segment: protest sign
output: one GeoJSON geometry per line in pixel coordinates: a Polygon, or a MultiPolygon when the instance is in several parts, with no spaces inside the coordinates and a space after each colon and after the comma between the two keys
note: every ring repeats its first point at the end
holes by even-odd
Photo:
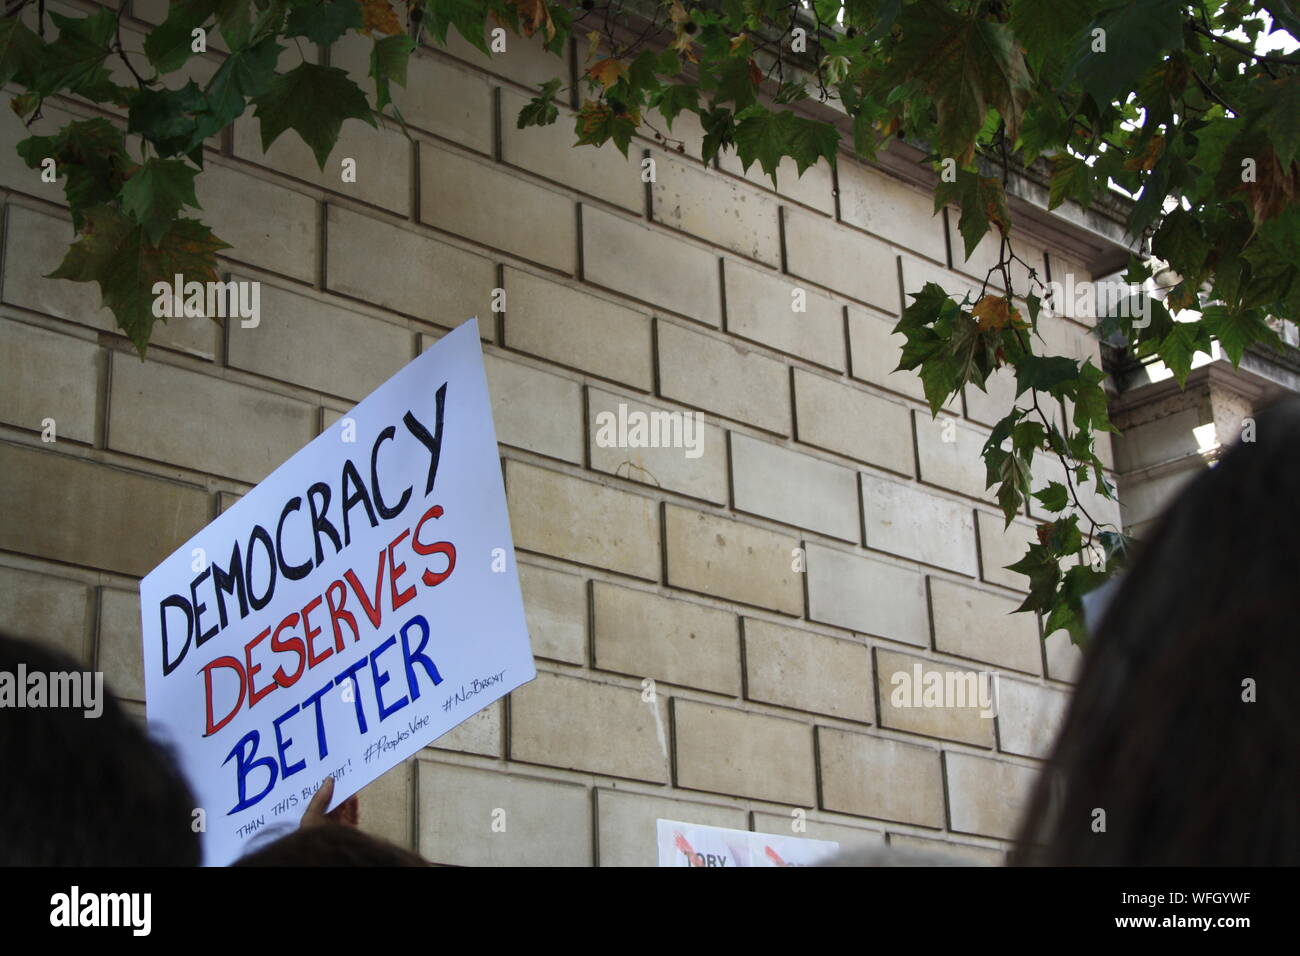
{"type": "Polygon", "coordinates": [[[197,798],[207,864],[222,865],[237,857],[255,836],[295,827],[313,792],[327,775],[335,777],[334,805],[535,675],[519,586],[477,324],[471,319],[440,340],[291,458],[149,574],[140,584],[149,726],[174,749],[197,798]]]}
{"type": "Polygon", "coordinates": [[[837,842],[708,826],[663,819],[657,819],[658,866],[663,867],[766,867],[809,866],[824,862],[839,851],[837,842]]]}

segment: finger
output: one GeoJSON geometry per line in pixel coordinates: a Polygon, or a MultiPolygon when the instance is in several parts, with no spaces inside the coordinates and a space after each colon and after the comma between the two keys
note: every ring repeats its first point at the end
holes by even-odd
{"type": "Polygon", "coordinates": [[[334,778],[327,776],[310,801],[304,813],[300,826],[311,826],[320,824],[326,820],[326,811],[332,798],[334,790],[334,778]]]}

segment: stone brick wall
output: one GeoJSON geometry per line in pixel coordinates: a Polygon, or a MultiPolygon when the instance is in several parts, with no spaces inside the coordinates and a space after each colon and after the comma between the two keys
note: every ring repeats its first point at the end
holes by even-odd
{"type": "MultiPolygon", "coordinates": [[[[151,567],[450,327],[479,315],[538,679],[475,717],[363,792],[363,825],[443,863],[652,864],[656,816],[785,834],[803,807],[809,837],[949,849],[983,863],[1002,859],[1026,790],[1064,708],[1077,655],[1060,633],[1043,642],[1033,616],[1012,615],[1021,579],[1005,570],[1033,531],[1029,514],[1006,531],[984,483],[979,447],[1015,390],[1002,378],[932,420],[913,375],[892,373],[902,337],[890,337],[906,285],[979,286],[991,248],[963,263],[953,219],[931,215],[932,197],[852,158],[782,178],[780,191],[729,156],[711,168],[699,162],[699,132],[680,120],[683,152],[638,139],[628,161],[612,149],[572,148],[572,121],[520,132],[512,121],[530,86],[572,66],[512,37],[510,52],[489,60],[461,42],[417,56],[399,103],[413,134],[350,122],[323,173],[290,135],[265,154],[249,116],[209,149],[200,188],[204,217],[232,247],[223,261],[231,276],[262,283],[262,321],[256,329],[183,318],[158,327],[147,360],[140,361],[90,287],[46,279],[72,235],[60,185],[45,184],[13,154],[22,126],[3,110],[0,161],[4,224],[0,338],[0,627],[45,639],[104,672],[113,690],[143,709],[137,580],[151,567]],[[893,707],[890,677],[917,664],[927,671],[999,670],[1001,702],[995,721],[970,710],[893,707]],[[703,412],[703,453],[598,446],[595,418],[622,403],[631,410],[703,412]],[[340,158],[356,159],[357,182],[341,182],[340,158]],[[642,157],[655,160],[655,182],[641,181],[642,157]],[[496,808],[507,811],[505,832],[491,829],[496,808]],[[792,311],[793,289],[806,295],[806,312],[792,311]],[[505,311],[491,311],[496,288],[505,289],[505,311]],[[46,419],[56,422],[57,442],[42,440],[46,419]]],[[[1082,357],[1097,351],[1084,326],[1044,319],[1051,346],[1082,357]]],[[[1042,271],[1086,273],[1064,253],[1025,241],[1019,251],[1042,271]]],[[[94,110],[51,102],[38,132],[94,110]]],[[[336,45],[330,62],[364,74],[364,48],[336,45]]],[[[136,2],[137,18],[156,22],[164,3],[136,2]]],[[[216,67],[216,52],[196,62],[198,76],[216,67]]]]}

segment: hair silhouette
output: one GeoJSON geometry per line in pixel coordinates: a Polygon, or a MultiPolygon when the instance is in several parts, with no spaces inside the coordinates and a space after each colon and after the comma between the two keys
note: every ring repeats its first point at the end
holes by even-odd
{"type": "Polygon", "coordinates": [[[1300,637],[1296,625],[1300,594],[1300,400],[1288,399],[1257,416],[1254,441],[1239,441],[1177,496],[1141,548],[1094,632],[1063,727],[1031,797],[1011,863],[1066,865],[1271,865],[1300,863],[1300,637]]]}

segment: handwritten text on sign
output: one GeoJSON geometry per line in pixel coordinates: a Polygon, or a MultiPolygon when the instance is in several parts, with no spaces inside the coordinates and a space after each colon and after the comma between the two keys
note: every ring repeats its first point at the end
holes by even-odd
{"type": "Polygon", "coordinates": [[[273,823],[296,825],[307,800],[326,774],[336,777],[336,803],[535,675],[527,637],[477,327],[471,320],[438,342],[290,459],[144,579],[141,590],[149,722],[176,750],[206,817],[205,862],[222,864],[236,857],[247,840],[273,823]]]}

